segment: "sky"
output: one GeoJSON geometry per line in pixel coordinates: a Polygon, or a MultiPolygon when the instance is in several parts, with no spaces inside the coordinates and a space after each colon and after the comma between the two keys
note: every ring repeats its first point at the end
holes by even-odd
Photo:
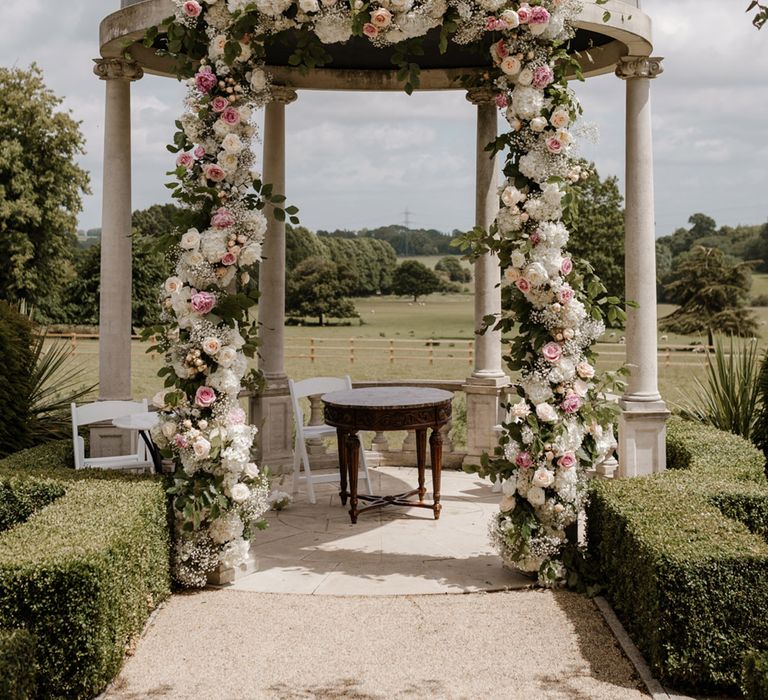
{"type": "MultiPolygon", "coordinates": [[[[665,57],[664,72],[652,85],[654,126],[657,235],[665,235],[686,224],[690,214],[703,211],[722,225],[753,224],[768,221],[768,27],[758,32],[744,13],[748,0],[642,0],[643,9],[654,21],[654,55],[665,57]]],[[[406,209],[411,227],[437,228],[446,232],[474,225],[475,111],[462,92],[420,93],[335,93],[305,91],[287,110],[287,197],[300,208],[301,223],[312,229],[357,229],[404,222],[406,209]]],[[[80,164],[91,173],[92,193],[85,198],[80,228],[100,226],[103,140],[104,86],[92,73],[92,59],[98,55],[98,26],[101,18],[120,5],[118,0],[72,0],[64,13],[54,0],[2,0],[0,7],[0,65],[26,67],[34,61],[43,69],[48,86],[64,99],[64,105],[80,123],[88,145],[80,164]]],[[[166,174],[174,162],[164,146],[171,140],[174,121],[181,112],[184,89],[173,80],[148,76],[133,85],[133,209],[167,201],[166,174]]],[[[625,84],[612,74],[574,84],[585,110],[584,123],[600,132],[596,144],[582,139],[581,154],[595,162],[601,176],[618,175],[623,190],[625,84]]]]}

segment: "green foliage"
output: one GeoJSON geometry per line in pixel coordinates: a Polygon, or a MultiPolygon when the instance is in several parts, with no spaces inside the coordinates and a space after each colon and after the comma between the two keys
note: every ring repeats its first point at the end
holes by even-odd
{"type": "Polygon", "coordinates": [[[758,379],[759,374],[758,347],[756,341],[735,345],[731,337],[728,351],[724,349],[722,342],[718,339],[715,344],[715,352],[707,354],[706,380],[702,382],[698,377],[694,377],[694,387],[690,396],[681,407],[681,414],[686,418],[710,425],[724,431],[733,433],[747,439],[751,438],[758,415],[757,410],[760,399],[758,379]]]}
{"type": "Polygon", "coordinates": [[[421,263],[415,260],[406,260],[395,269],[392,284],[392,290],[395,294],[403,296],[412,296],[414,303],[418,301],[418,297],[431,294],[440,290],[442,286],[440,279],[434,272],[421,263]]]}
{"type": "Polygon", "coordinates": [[[27,419],[30,413],[31,375],[32,364],[30,354],[33,338],[33,326],[27,317],[17,311],[5,302],[0,301],[0,351],[3,361],[0,365],[0,377],[7,395],[13,399],[0,403],[0,455],[14,450],[16,445],[27,446],[31,439],[30,428],[27,419]]]}
{"type": "Polygon", "coordinates": [[[570,232],[568,249],[575,258],[588,260],[595,272],[612,296],[623,297],[625,284],[624,237],[624,219],[623,200],[616,177],[612,176],[602,181],[594,164],[583,163],[589,175],[574,187],[573,205],[564,211],[564,223],[570,232]]]}
{"type": "MultiPolygon", "coordinates": [[[[41,697],[90,698],[99,693],[119,670],[128,642],[141,631],[151,609],[169,593],[169,546],[166,498],[161,480],[63,469],[57,461],[65,456],[64,445],[46,446],[0,461],[0,473],[4,492],[12,492],[21,510],[15,517],[17,524],[0,535],[0,627],[26,629],[36,638],[37,694],[41,697]],[[22,519],[29,508],[41,508],[23,523],[22,519]],[[51,477],[46,481],[37,478],[37,474],[51,477]]],[[[12,503],[6,493],[6,505],[12,503]]]]}
{"type": "Polygon", "coordinates": [[[768,476],[768,353],[766,353],[762,359],[756,383],[756,391],[758,395],[758,408],[756,414],[751,436],[753,442],[758,448],[762,450],[766,458],[766,473],[768,476]]]}
{"type": "Polygon", "coordinates": [[[0,630],[0,696],[5,700],[28,700],[35,696],[35,677],[37,668],[35,661],[35,639],[30,633],[22,629],[0,630]]]}
{"type": "Polygon", "coordinates": [[[362,238],[371,238],[388,242],[395,251],[397,256],[406,256],[445,255],[456,254],[451,242],[462,232],[456,231],[449,235],[434,229],[413,229],[400,225],[392,225],[371,229],[363,229],[358,231],[336,230],[332,232],[324,231],[317,231],[321,237],[362,238]]]}
{"type": "Polygon", "coordinates": [[[669,422],[667,442],[669,471],[648,478],[593,482],[592,497],[588,511],[590,552],[598,566],[613,605],[626,628],[662,682],[680,690],[705,693],[732,693],[739,685],[742,657],[749,649],[766,649],[768,626],[768,488],[763,471],[763,456],[743,439],[712,428],[674,418],[669,422]]]}
{"type": "Polygon", "coordinates": [[[741,690],[745,700],[768,700],[768,651],[759,652],[757,651],[752,651],[745,655],[742,672],[742,679],[741,690]]]}
{"type": "Polygon", "coordinates": [[[758,330],[756,318],[746,307],[752,282],[751,263],[731,261],[721,250],[697,246],[690,254],[678,258],[674,264],[669,282],[665,286],[668,300],[681,307],[659,321],[660,330],[674,333],[691,334],[707,332],[708,342],[712,346],[714,333],[722,333],[744,337],[754,337],[758,330]]]}
{"type": "Polygon", "coordinates": [[[84,150],[85,143],[78,124],[68,112],[60,111],[61,100],[45,86],[42,72],[34,63],[28,70],[0,68],[0,229],[4,254],[0,260],[0,298],[10,302],[23,300],[34,306],[42,317],[48,318],[56,311],[76,240],[77,215],[82,210],[82,195],[89,192],[89,175],[74,161],[84,150]]]}
{"type": "Polygon", "coordinates": [[[752,22],[757,29],[761,29],[768,21],[768,5],[762,3],[757,0],[751,0],[747,10],[748,13],[756,11],[753,17],[752,22]]]}
{"type": "Polygon", "coordinates": [[[0,477],[0,533],[27,520],[33,513],[56,500],[64,494],[64,489],[59,482],[47,479],[22,478],[16,477],[0,477]]]}
{"type": "Polygon", "coordinates": [[[350,291],[356,286],[356,278],[351,268],[343,262],[337,263],[330,259],[319,257],[311,257],[299,264],[288,282],[286,290],[286,309],[292,317],[317,317],[321,327],[328,318],[352,318],[358,315],[352,302],[349,298],[350,291]]]}
{"type": "Polygon", "coordinates": [[[471,271],[463,266],[459,258],[455,256],[445,256],[435,264],[435,271],[440,272],[445,274],[449,281],[460,283],[469,283],[472,279],[472,275],[471,271]]]}

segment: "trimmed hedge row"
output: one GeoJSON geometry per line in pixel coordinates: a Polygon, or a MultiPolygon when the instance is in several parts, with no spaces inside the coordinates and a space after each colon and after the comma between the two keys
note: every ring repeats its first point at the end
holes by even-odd
{"type": "Polygon", "coordinates": [[[763,473],[764,456],[741,438],[676,418],[668,423],[668,460],[669,472],[641,479],[595,482],[588,512],[590,551],[608,588],[607,595],[628,631],[662,681],[681,690],[697,692],[734,692],[739,688],[742,660],[748,649],[768,649],[768,484],[763,473]]]}
{"type": "Polygon", "coordinates": [[[742,677],[742,692],[746,700],[768,700],[768,651],[764,652],[758,652],[752,651],[745,656],[742,677]]]}
{"type": "Polygon", "coordinates": [[[0,697],[6,700],[28,700],[35,695],[35,679],[36,665],[34,661],[35,655],[35,641],[33,636],[25,630],[0,630],[0,697]]]}
{"type": "Polygon", "coordinates": [[[45,477],[62,492],[57,499],[30,515],[27,520],[0,534],[0,628],[23,628],[36,638],[37,690],[38,697],[90,698],[99,693],[119,670],[128,643],[143,627],[150,611],[169,594],[169,535],[164,484],[156,478],[128,477],[113,473],[64,469],[47,461],[63,454],[63,445],[54,443],[20,453],[0,462],[0,478],[17,499],[45,482],[40,477],[45,477]]]}

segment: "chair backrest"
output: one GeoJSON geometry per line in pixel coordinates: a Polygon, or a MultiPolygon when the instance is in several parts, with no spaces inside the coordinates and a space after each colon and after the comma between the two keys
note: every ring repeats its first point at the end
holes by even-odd
{"type": "MultiPolygon", "coordinates": [[[[83,405],[78,407],[75,403],[71,404],[72,427],[73,443],[76,468],[83,468],[85,460],[84,442],[79,433],[79,427],[95,423],[109,421],[117,417],[141,413],[148,411],[148,402],[146,398],[142,401],[101,401],[83,405]]],[[[139,442],[137,454],[139,458],[144,451],[143,443],[139,442]]]]}
{"type": "Polygon", "coordinates": [[[336,391],[340,391],[352,389],[352,383],[349,375],[342,377],[325,377],[311,378],[295,382],[289,378],[289,387],[293,408],[297,432],[300,432],[304,424],[304,416],[299,399],[319,395],[336,391]]]}

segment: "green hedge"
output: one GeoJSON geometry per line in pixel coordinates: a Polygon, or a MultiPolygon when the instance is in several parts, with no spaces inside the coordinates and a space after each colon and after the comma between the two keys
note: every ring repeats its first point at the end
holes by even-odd
{"type": "Polygon", "coordinates": [[[768,700],[768,652],[759,652],[751,651],[745,656],[742,675],[742,692],[746,700],[768,700]]]}
{"type": "Polygon", "coordinates": [[[64,451],[61,443],[25,451],[0,462],[0,478],[20,503],[35,500],[25,495],[48,481],[62,492],[56,499],[0,535],[0,628],[24,628],[36,638],[37,692],[39,697],[90,698],[99,693],[120,669],[127,643],[142,629],[151,610],[169,593],[169,541],[164,483],[157,478],[127,477],[113,473],[69,470],[45,461],[64,451]]]}
{"type": "Polygon", "coordinates": [[[35,695],[35,679],[36,665],[34,661],[35,657],[35,641],[33,636],[25,630],[0,630],[0,697],[4,700],[28,700],[35,695]]]}
{"type": "Polygon", "coordinates": [[[590,551],[607,586],[607,594],[624,625],[662,681],[677,689],[698,692],[734,692],[739,686],[742,658],[749,649],[768,649],[768,487],[763,472],[764,456],[741,438],[675,418],[669,422],[667,443],[669,472],[640,479],[595,482],[588,512],[590,551]]]}

